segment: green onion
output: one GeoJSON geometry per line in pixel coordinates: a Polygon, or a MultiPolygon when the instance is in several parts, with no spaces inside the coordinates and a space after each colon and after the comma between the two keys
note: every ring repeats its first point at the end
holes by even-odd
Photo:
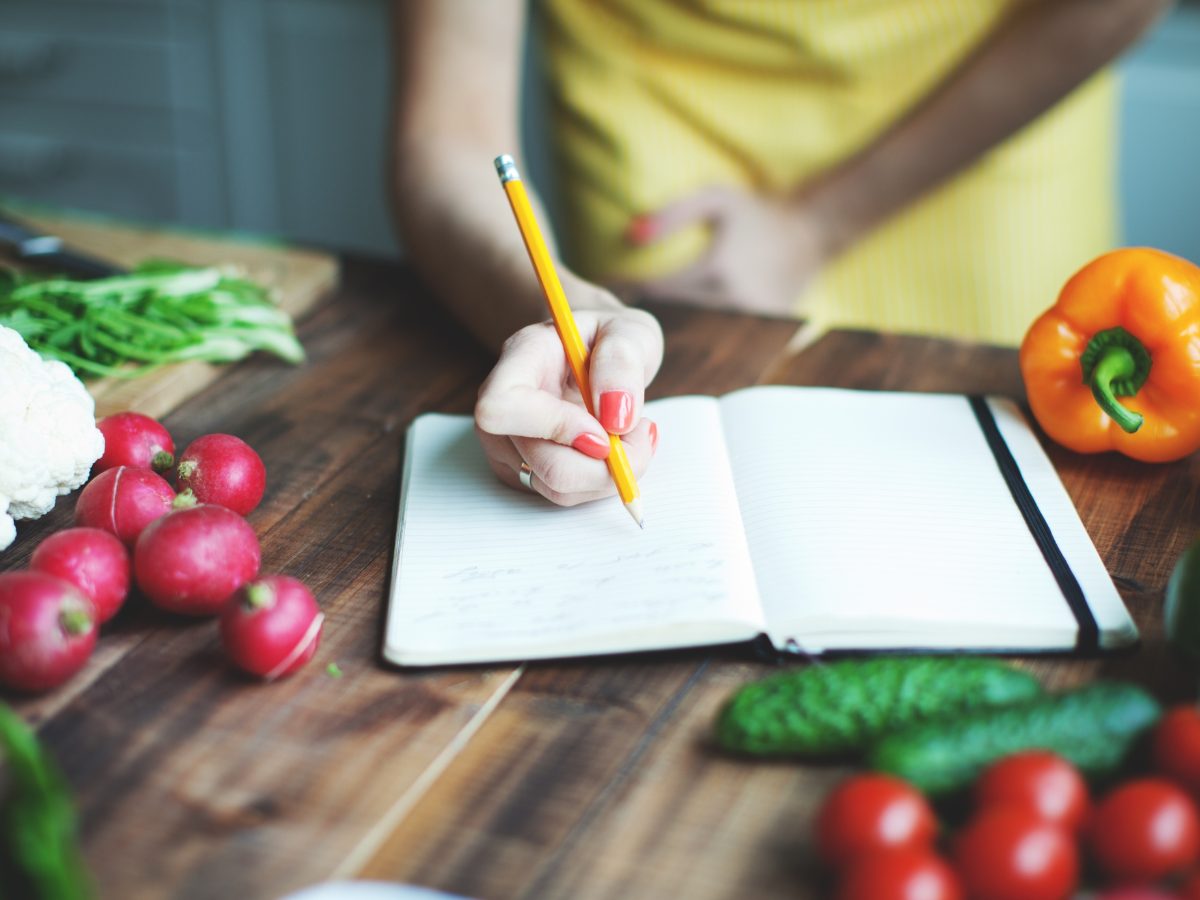
{"type": "Polygon", "coordinates": [[[18,331],[29,346],[45,358],[62,360],[82,378],[109,376],[128,378],[146,374],[162,365],[188,360],[231,363],[261,349],[294,364],[304,361],[304,351],[295,336],[291,318],[274,304],[264,287],[214,268],[194,268],[152,259],[130,274],[84,282],[0,272],[0,324],[18,331]]]}

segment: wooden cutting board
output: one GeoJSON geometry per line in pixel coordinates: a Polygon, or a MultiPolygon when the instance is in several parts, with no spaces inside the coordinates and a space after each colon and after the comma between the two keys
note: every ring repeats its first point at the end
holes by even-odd
{"type": "MultiPolygon", "coordinates": [[[[237,267],[252,279],[271,288],[281,308],[298,320],[338,283],[338,261],[330,254],[250,239],[232,240],[156,228],[136,227],[69,217],[21,214],[19,219],[32,227],[61,237],[70,248],[129,267],[148,258],[164,258],[197,265],[217,264],[237,267]]],[[[191,361],[168,366],[134,379],[103,378],[85,382],[96,403],[96,418],[124,410],[134,410],[159,418],[215,380],[222,371],[221,366],[191,361]]]]}

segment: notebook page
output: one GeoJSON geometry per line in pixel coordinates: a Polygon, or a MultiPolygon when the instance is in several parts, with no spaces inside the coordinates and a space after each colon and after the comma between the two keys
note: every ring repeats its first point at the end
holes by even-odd
{"type": "Polygon", "coordinates": [[[552,657],[746,640],[764,629],[714,398],[684,397],[650,403],[647,414],[659,424],[660,441],[653,467],[640,481],[647,527],[640,531],[616,498],[570,508],[555,507],[539,496],[513,490],[499,483],[488,467],[468,416],[423,415],[410,428],[384,654],[394,662],[417,665],[552,657]]]}
{"type": "Polygon", "coordinates": [[[722,400],[722,417],[764,609],[773,634],[784,633],[811,651],[840,646],[931,646],[997,642],[1002,646],[1071,645],[1077,624],[1006,486],[966,399],[960,396],[853,391],[819,388],[760,387],[730,394],[722,400]]]}

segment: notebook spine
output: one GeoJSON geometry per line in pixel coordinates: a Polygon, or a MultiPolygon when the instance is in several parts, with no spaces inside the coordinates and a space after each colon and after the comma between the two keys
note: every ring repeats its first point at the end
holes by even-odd
{"type": "Polygon", "coordinates": [[[777,644],[765,633],[759,635],[752,643],[751,648],[755,655],[764,661],[776,664],[793,663],[799,660],[809,661],[818,659],[818,656],[805,650],[795,638],[790,637],[777,644]]]}

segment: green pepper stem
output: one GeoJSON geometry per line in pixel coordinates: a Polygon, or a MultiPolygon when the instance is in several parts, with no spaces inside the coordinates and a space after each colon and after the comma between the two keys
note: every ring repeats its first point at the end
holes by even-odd
{"type": "Polygon", "coordinates": [[[1109,416],[1127,433],[1134,433],[1139,429],[1145,419],[1142,415],[1128,409],[1117,401],[1114,391],[1114,382],[1127,381],[1136,371],[1136,362],[1132,353],[1125,347],[1115,344],[1104,348],[1095,364],[1089,380],[1092,394],[1103,411],[1109,416]]]}
{"type": "Polygon", "coordinates": [[[1152,367],[1151,355],[1142,341],[1122,327],[1117,326],[1094,334],[1081,355],[1082,383],[1088,386],[1100,408],[1127,433],[1135,433],[1143,422],[1143,416],[1123,406],[1116,398],[1136,395],[1145,383],[1152,367]]]}

